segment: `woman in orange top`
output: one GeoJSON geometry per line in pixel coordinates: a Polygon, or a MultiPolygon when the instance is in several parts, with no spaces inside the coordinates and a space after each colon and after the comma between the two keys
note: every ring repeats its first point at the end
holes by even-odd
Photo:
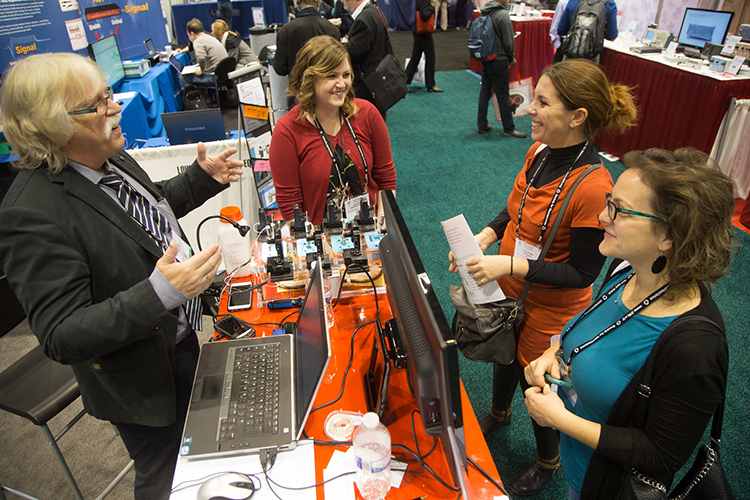
{"type": "MultiPolygon", "coordinates": [[[[597,218],[604,205],[605,195],[614,186],[610,174],[603,166],[589,174],[576,188],[557,233],[544,259],[538,259],[547,234],[546,228],[551,227],[570,188],[589,165],[601,163],[590,142],[597,130],[612,127],[622,131],[635,124],[636,108],[628,87],[610,84],[599,68],[587,60],[577,59],[556,64],[545,69],[536,88],[534,100],[527,110],[532,120],[532,137],[536,142],[527,153],[525,164],[516,179],[505,209],[475,237],[483,251],[500,240],[498,255],[487,255],[466,262],[469,271],[480,285],[495,279],[507,296],[518,297],[527,280],[534,283],[524,301],[525,315],[517,345],[516,359],[511,366],[495,365],[493,376],[493,402],[491,412],[480,423],[484,437],[510,423],[512,398],[519,380],[524,391],[528,386],[523,375],[523,368],[549,348],[553,335],[558,335],[567,321],[591,303],[591,285],[598,275],[605,260],[597,250],[603,236],[603,227],[597,218]]],[[[559,468],[559,440],[555,430],[541,427],[532,421],[537,447],[535,462],[509,486],[517,496],[526,496],[538,493],[559,468]]]]}

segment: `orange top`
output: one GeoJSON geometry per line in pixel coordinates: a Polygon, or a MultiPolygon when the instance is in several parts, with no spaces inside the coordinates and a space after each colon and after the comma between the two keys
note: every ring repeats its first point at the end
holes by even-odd
{"type": "MultiPolygon", "coordinates": [[[[590,286],[586,288],[560,288],[534,284],[524,300],[525,313],[516,353],[523,367],[538,357],[550,346],[551,337],[560,333],[565,324],[575,315],[590,304],[592,291],[590,286]]],[[[569,262],[570,228],[603,228],[597,217],[603,209],[605,193],[611,191],[613,183],[610,173],[603,167],[590,173],[577,187],[565,212],[563,220],[545,257],[545,261],[556,262],[569,262]]],[[[531,187],[525,200],[519,237],[528,243],[536,244],[541,233],[541,226],[552,198],[559,184],[560,178],[538,188],[531,187]]],[[[516,242],[517,212],[527,184],[527,172],[537,154],[544,149],[536,142],[527,153],[524,167],[515,179],[514,186],[507,203],[508,211],[511,216],[500,245],[499,254],[513,256],[516,242]]],[[[565,183],[552,212],[546,239],[570,189],[589,165],[572,170],[565,183]]],[[[505,277],[497,280],[505,294],[517,298],[526,283],[524,279],[516,277],[505,277]]],[[[541,241],[542,247],[546,240],[541,241]]]]}

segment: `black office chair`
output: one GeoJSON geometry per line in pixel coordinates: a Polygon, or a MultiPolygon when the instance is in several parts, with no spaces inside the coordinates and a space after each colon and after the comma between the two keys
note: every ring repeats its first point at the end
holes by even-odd
{"type": "MultiPolygon", "coordinates": [[[[222,108],[220,97],[220,91],[224,91],[231,94],[236,94],[236,89],[233,82],[228,78],[228,74],[236,69],[236,59],[230,56],[219,61],[213,73],[213,83],[200,84],[196,83],[195,85],[202,88],[213,89],[215,94],[216,103],[217,107],[222,108]]],[[[226,105],[229,108],[238,106],[236,102],[227,102],[226,105]]]]}
{"type": "MultiPolygon", "coordinates": [[[[49,444],[76,499],[84,499],[57,444],[60,438],[77,422],[85,415],[85,409],[77,414],[56,436],[52,435],[47,423],[77,399],[81,395],[71,367],[51,360],[44,355],[42,348],[39,344],[0,374],[0,409],[20,416],[40,427],[49,444]]],[[[4,336],[25,318],[25,313],[7,282],[7,278],[3,274],[0,278],[0,302],[3,312],[0,324],[0,337],[4,336]]],[[[110,485],[99,495],[98,500],[109,494],[135,463],[131,460],[110,485]]],[[[0,484],[0,499],[4,498],[2,490],[27,498],[34,498],[6,486],[0,484]]]]}

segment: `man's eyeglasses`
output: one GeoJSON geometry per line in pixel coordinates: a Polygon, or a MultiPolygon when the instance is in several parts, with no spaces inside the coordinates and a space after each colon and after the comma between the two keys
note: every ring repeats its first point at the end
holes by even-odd
{"type": "Polygon", "coordinates": [[[108,101],[113,97],[113,91],[112,87],[107,87],[105,90],[105,97],[99,101],[95,103],[93,107],[85,109],[77,110],[68,112],[69,115],[79,115],[84,114],[97,113],[101,105],[104,104],[104,110],[108,105],[108,101]]]}
{"type": "Polygon", "coordinates": [[[611,193],[606,193],[605,198],[605,202],[607,207],[608,213],[609,218],[614,221],[616,218],[618,213],[656,219],[663,221],[665,220],[661,217],[654,215],[618,207],[615,205],[611,198],[611,193]]]}

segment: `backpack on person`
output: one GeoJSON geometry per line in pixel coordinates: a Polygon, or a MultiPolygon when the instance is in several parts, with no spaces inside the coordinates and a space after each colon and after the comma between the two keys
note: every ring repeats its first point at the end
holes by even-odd
{"type": "Polygon", "coordinates": [[[562,44],[563,53],[569,58],[580,58],[593,59],[601,53],[603,49],[605,25],[605,5],[608,0],[581,0],[574,13],[572,26],[562,44]]]}
{"type": "Polygon", "coordinates": [[[498,54],[498,44],[494,29],[494,25],[491,16],[494,11],[489,12],[491,13],[483,14],[472,22],[468,39],[467,44],[471,57],[480,61],[490,61],[495,59],[498,54]]]}

